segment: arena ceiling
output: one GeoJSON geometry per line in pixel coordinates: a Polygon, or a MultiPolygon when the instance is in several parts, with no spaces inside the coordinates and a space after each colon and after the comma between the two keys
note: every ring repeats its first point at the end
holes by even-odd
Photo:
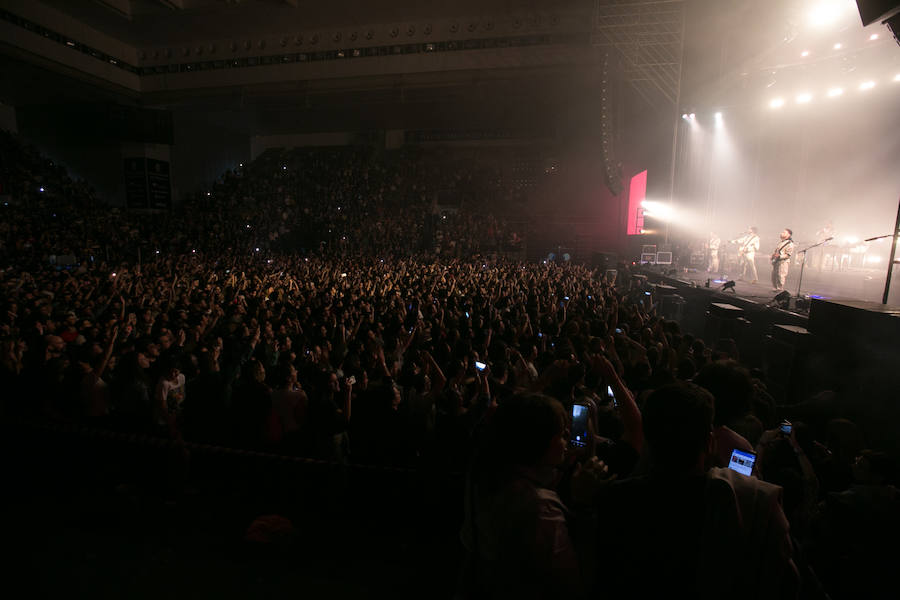
{"type": "Polygon", "coordinates": [[[536,13],[547,14],[559,11],[590,10],[594,0],[453,0],[402,0],[386,2],[374,2],[370,0],[343,0],[339,2],[326,2],[319,0],[40,0],[45,4],[109,35],[137,47],[171,44],[188,44],[226,37],[260,36],[292,33],[317,29],[351,28],[383,23],[403,23],[428,19],[515,15],[524,19],[536,13]]]}

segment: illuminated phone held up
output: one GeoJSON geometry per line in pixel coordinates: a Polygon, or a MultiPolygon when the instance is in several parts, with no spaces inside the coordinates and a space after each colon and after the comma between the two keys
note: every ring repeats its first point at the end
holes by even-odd
{"type": "Polygon", "coordinates": [[[588,444],[589,434],[588,424],[589,414],[589,407],[584,404],[576,403],[572,405],[570,413],[571,418],[570,439],[570,444],[574,447],[584,447],[588,444]]]}

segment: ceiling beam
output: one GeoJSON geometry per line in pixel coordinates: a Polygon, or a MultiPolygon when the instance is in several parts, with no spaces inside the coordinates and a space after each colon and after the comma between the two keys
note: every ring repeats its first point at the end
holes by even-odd
{"type": "Polygon", "coordinates": [[[133,14],[131,0],[95,0],[96,3],[129,20],[132,20],[133,14]]]}

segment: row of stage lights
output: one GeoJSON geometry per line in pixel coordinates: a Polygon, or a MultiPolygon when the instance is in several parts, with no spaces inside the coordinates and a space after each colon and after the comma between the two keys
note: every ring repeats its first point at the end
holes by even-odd
{"type": "MultiPolygon", "coordinates": [[[[805,92],[795,95],[794,102],[799,105],[809,104],[815,98],[812,93],[805,92]]],[[[789,102],[783,97],[777,97],[770,100],[768,106],[772,109],[779,109],[785,106],[789,102]]],[[[829,88],[825,95],[829,98],[837,98],[845,94],[845,89],[840,87],[829,88]]],[[[861,93],[876,88],[877,82],[873,80],[868,80],[859,84],[858,89],[861,93]]],[[[697,118],[696,113],[684,113],[681,118],[690,122],[695,122],[697,118]]],[[[721,112],[714,113],[715,124],[720,127],[723,123],[723,116],[721,112]]],[[[895,83],[900,83],[900,74],[896,74],[892,81],[895,83]]]]}
{"type": "MultiPolygon", "coordinates": [[[[723,123],[723,112],[715,112],[714,115],[715,124],[720,127],[723,123]]],[[[695,122],[697,118],[695,113],[684,113],[682,116],[683,119],[690,122],[695,122]]]]}
{"type": "MultiPolygon", "coordinates": [[[[844,44],[840,42],[836,42],[832,47],[833,51],[839,51],[844,49],[844,44]]],[[[801,58],[808,58],[812,54],[810,50],[803,50],[800,54],[801,58]]],[[[874,33],[869,36],[868,41],[877,41],[880,37],[878,33],[874,33]]]]}
{"type": "MultiPolygon", "coordinates": [[[[794,98],[794,102],[799,105],[807,104],[813,101],[814,95],[808,92],[798,93],[794,98]]],[[[768,108],[775,109],[779,109],[787,104],[787,100],[783,97],[775,97],[769,101],[768,108]]],[[[828,90],[825,95],[829,98],[838,98],[845,94],[845,89],[841,87],[833,87],[828,90]]],[[[861,92],[866,92],[876,87],[877,82],[873,80],[867,80],[859,84],[858,89],[861,92]]],[[[900,73],[893,77],[893,82],[897,83],[900,82],[900,73]]]]}

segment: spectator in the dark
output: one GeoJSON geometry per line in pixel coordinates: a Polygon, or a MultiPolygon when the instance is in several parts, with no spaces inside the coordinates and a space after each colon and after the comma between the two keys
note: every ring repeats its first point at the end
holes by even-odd
{"type": "Polygon", "coordinates": [[[739,474],[728,469],[707,468],[708,456],[714,452],[714,401],[709,392],[693,384],[681,383],[663,387],[650,394],[643,408],[643,422],[650,460],[649,474],[616,482],[602,488],[599,499],[596,561],[593,580],[596,594],[614,597],[663,597],[675,589],[689,598],[723,598],[796,597],[798,575],[791,559],[792,552],[788,524],[780,504],[781,488],[739,474]]]}
{"type": "Polygon", "coordinates": [[[221,337],[215,346],[199,354],[199,374],[187,382],[186,395],[183,412],[185,438],[192,441],[217,444],[223,444],[229,441],[228,421],[231,408],[232,387],[220,368],[221,337]]]}
{"type": "Polygon", "coordinates": [[[266,383],[266,373],[262,363],[255,359],[251,359],[242,368],[242,374],[233,391],[232,411],[233,415],[231,421],[234,428],[234,441],[240,448],[259,449],[270,446],[273,441],[271,429],[272,421],[272,405],[271,390],[266,383]]]}
{"type": "Polygon", "coordinates": [[[151,430],[153,408],[151,398],[153,393],[149,374],[150,360],[144,352],[138,351],[133,351],[126,355],[115,373],[111,386],[111,394],[114,411],[114,418],[119,427],[127,431],[147,433],[151,430]]]}
{"type": "Polygon", "coordinates": [[[179,438],[181,427],[181,415],[186,394],[186,377],[180,371],[172,359],[164,359],[161,364],[160,375],[156,384],[152,400],[153,404],[153,416],[155,425],[160,432],[174,438],[179,438]]]}
{"type": "Polygon", "coordinates": [[[564,461],[568,440],[567,419],[564,407],[556,400],[542,395],[525,395],[511,398],[499,405],[483,435],[483,446],[469,473],[462,539],[467,552],[466,564],[461,579],[462,597],[481,598],[583,598],[582,576],[566,517],[567,511],[554,488],[559,468],[564,461]]]}
{"type": "Polygon", "coordinates": [[[715,426],[716,449],[713,466],[728,467],[733,450],[737,449],[746,452],[754,452],[753,445],[730,427],[746,418],[751,413],[751,404],[754,391],[749,372],[734,361],[716,361],[706,366],[694,377],[693,382],[709,391],[715,399],[715,426]]]}
{"type": "Polygon", "coordinates": [[[309,398],[308,419],[309,430],[312,440],[314,456],[318,458],[340,462],[347,461],[350,449],[347,431],[352,415],[352,393],[353,383],[345,379],[343,389],[336,371],[321,371],[319,375],[321,382],[318,387],[319,393],[309,398]]]}
{"type": "Polygon", "coordinates": [[[883,451],[861,450],[853,464],[852,471],[854,483],[845,490],[828,494],[820,506],[809,548],[812,559],[826,586],[837,597],[894,598],[900,582],[900,572],[896,569],[900,556],[896,542],[900,532],[900,492],[897,487],[897,465],[895,460],[883,451]]]}
{"type": "Polygon", "coordinates": [[[307,427],[306,419],[308,408],[308,398],[298,380],[298,374],[296,368],[288,361],[278,366],[274,381],[275,385],[272,395],[272,410],[281,449],[290,454],[301,455],[307,452],[304,442],[304,437],[307,427]]]}

